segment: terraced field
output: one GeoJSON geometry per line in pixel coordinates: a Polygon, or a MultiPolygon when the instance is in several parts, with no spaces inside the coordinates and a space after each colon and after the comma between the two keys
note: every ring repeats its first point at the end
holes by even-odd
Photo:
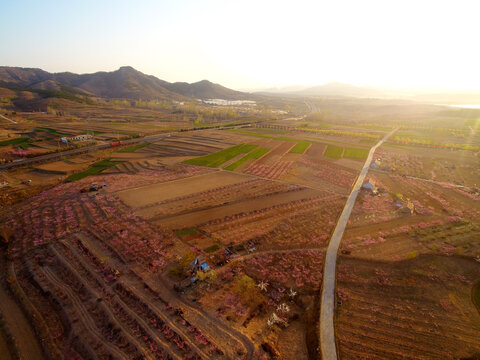
{"type": "MultiPolygon", "coordinates": [[[[155,230],[147,223],[141,221],[119,200],[104,192],[92,197],[78,192],[87,179],[59,186],[48,194],[48,200],[37,199],[37,207],[24,209],[20,217],[10,219],[8,224],[16,230],[14,245],[10,249],[9,273],[12,280],[11,289],[33,321],[36,331],[42,335],[46,353],[53,358],[98,358],[193,359],[247,358],[252,356],[252,344],[240,334],[221,326],[212,326],[213,319],[193,325],[188,316],[196,319],[207,316],[197,309],[189,310],[190,315],[183,314],[191,305],[182,303],[182,309],[174,307],[171,302],[178,303],[175,294],[164,288],[160,293],[149,286],[143,276],[154,273],[164,268],[170,256],[165,250],[176,240],[170,233],[155,230]]],[[[104,175],[104,181],[111,184],[116,175],[104,175]]],[[[170,176],[181,176],[181,172],[170,171],[170,176]]]]}

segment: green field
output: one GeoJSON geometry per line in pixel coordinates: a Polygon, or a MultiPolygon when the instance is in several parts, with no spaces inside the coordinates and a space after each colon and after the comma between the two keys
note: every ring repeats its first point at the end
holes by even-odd
{"type": "Polygon", "coordinates": [[[47,132],[52,135],[59,136],[64,136],[69,135],[64,133],[59,132],[56,130],[51,128],[43,127],[39,127],[34,130],[39,131],[47,132]]]}
{"type": "Polygon", "coordinates": [[[224,168],[227,170],[232,171],[236,169],[236,168],[244,163],[250,159],[258,159],[270,151],[270,149],[260,148],[254,150],[240,159],[224,168]]]}
{"type": "Polygon", "coordinates": [[[127,147],[120,149],[117,151],[115,152],[124,153],[131,153],[136,151],[137,150],[147,146],[151,144],[149,143],[143,143],[128,147],[127,147]]]}
{"type": "Polygon", "coordinates": [[[344,151],[343,157],[349,158],[360,159],[366,159],[368,155],[369,151],[368,149],[348,148],[345,148],[345,153],[344,151]]]}
{"type": "Polygon", "coordinates": [[[113,161],[109,159],[105,159],[91,165],[88,169],[82,172],[73,174],[68,177],[67,180],[72,181],[74,181],[82,179],[92,175],[98,174],[105,170],[118,164],[122,162],[123,161],[113,161]]]}
{"type": "Polygon", "coordinates": [[[287,134],[290,132],[286,130],[277,129],[263,128],[255,128],[255,131],[257,131],[261,133],[272,133],[287,134]]]}
{"type": "Polygon", "coordinates": [[[20,138],[16,138],[8,140],[2,141],[0,142],[0,146],[16,145],[28,143],[30,139],[25,137],[18,137],[20,138]]]}
{"type": "MultiPolygon", "coordinates": [[[[245,130],[239,129],[231,129],[227,131],[229,131],[243,134],[258,137],[269,139],[273,139],[287,141],[295,141],[295,142],[299,141],[298,139],[286,137],[269,135],[261,133],[253,132],[245,130]]],[[[261,129],[257,129],[255,130],[259,130],[261,129]]]]}
{"type": "Polygon", "coordinates": [[[185,160],[184,162],[189,164],[202,166],[213,167],[218,167],[222,164],[234,158],[239,155],[244,153],[248,153],[257,147],[257,145],[239,144],[212,154],[207,155],[191,159],[185,160]]]}
{"type": "Polygon", "coordinates": [[[180,230],[176,232],[177,235],[183,237],[181,236],[189,235],[193,235],[198,233],[198,231],[196,229],[192,228],[188,228],[186,229],[180,230]]]}
{"type": "Polygon", "coordinates": [[[310,141],[302,140],[301,140],[288,152],[293,153],[303,154],[312,143],[310,141]]]}
{"type": "Polygon", "coordinates": [[[214,244],[216,245],[213,245],[204,249],[205,252],[210,253],[214,252],[220,249],[220,246],[218,244],[214,244]]]}
{"type": "Polygon", "coordinates": [[[343,157],[342,156],[344,148],[339,146],[333,145],[328,145],[326,150],[325,151],[324,156],[327,157],[335,159],[339,159],[343,157]]]}
{"type": "Polygon", "coordinates": [[[327,145],[327,148],[323,156],[335,159],[341,159],[342,157],[346,157],[358,159],[365,159],[368,155],[369,149],[357,148],[345,148],[345,155],[344,152],[344,146],[334,145],[316,141],[299,140],[299,139],[281,136],[275,136],[238,129],[232,129],[228,131],[239,133],[246,135],[276,140],[285,141],[298,142],[290,151],[290,153],[304,153],[310,144],[316,144],[327,145]]]}

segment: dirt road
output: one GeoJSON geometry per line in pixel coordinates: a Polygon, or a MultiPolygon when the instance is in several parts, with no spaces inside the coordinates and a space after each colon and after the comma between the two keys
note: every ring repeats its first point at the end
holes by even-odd
{"type": "Polygon", "coordinates": [[[337,360],[334,324],[334,313],[336,266],[336,262],[337,254],[342,237],[354,205],[356,199],[367,173],[375,151],[384,142],[394,133],[399,129],[395,128],[374,146],[370,150],[368,156],[349,196],[330,240],[325,259],[321,299],[319,329],[322,360],[337,360]]]}
{"type": "Polygon", "coordinates": [[[0,114],[0,117],[11,122],[12,123],[17,124],[17,122],[8,118],[3,115],[0,114]]]}

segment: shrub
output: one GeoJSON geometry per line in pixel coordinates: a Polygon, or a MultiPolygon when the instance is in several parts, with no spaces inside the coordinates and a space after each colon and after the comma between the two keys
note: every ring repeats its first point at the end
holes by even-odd
{"type": "Polygon", "coordinates": [[[217,251],[217,250],[221,248],[220,247],[218,244],[214,244],[216,245],[213,245],[204,249],[205,252],[210,253],[217,251]]]}

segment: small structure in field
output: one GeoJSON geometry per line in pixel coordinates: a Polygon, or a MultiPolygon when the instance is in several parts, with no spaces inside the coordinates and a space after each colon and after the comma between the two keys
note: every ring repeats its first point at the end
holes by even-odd
{"type": "Polygon", "coordinates": [[[375,195],[377,194],[377,188],[375,185],[374,181],[371,179],[369,179],[364,185],[363,183],[362,189],[368,192],[370,192],[375,195]]]}
{"type": "Polygon", "coordinates": [[[210,266],[206,261],[205,257],[202,255],[200,255],[195,258],[195,260],[190,264],[190,268],[193,273],[197,273],[195,272],[200,271],[206,272],[210,270],[210,266]]]}
{"type": "Polygon", "coordinates": [[[411,215],[414,213],[415,209],[415,207],[412,201],[408,200],[406,201],[408,202],[403,202],[401,207],[397,210],[401,213],[404,214],[411,215]]]}
{"type": "Polygon", "coordinates": [[[381,165],[380,159],[379,161],[378,159],[376,160],[375,161],[371,163],[370,168],[375,169],[379,169],[381,165]]]}
{"type": "Polygon", "coordinates": [[[89,134],[81,134],[83,135],[78,135],[70,138],[70,140],[75,141],[85,141],[93,138],[93,136],[89,134]]]}

